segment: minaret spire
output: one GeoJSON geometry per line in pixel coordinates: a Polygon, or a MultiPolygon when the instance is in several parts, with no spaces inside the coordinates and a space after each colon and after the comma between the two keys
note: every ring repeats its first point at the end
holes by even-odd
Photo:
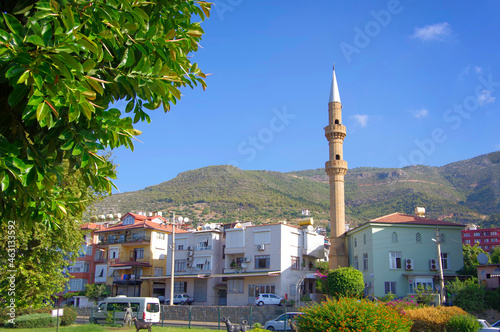
{"type": "Polygon", "coordinates": [[[335,63],[333,66],[332,82],[331,86],[330,93],[329,103],[335,101],[340,103],[341,102],[338,87],[337,81],[335,73],[335,63]]]}
{"type": "Polygon", "coordinates": [[[343,142],[346,135],[346,129],[342,122],[342,109],[334,65],[333,70],[330,97],[328,105],[329,123],[325,128],[325,135],[329,143],[329,160],[325,164],[325,169],[329,176],[330,190],[330,212],[331,244],[329,258],[329,265],[330,269],[334,269],[338,267],[344,267],[348,266],[348,259],[345,241],[345,185],[344,177],[347,171],[347,163],[343,158],[343,142]]]}

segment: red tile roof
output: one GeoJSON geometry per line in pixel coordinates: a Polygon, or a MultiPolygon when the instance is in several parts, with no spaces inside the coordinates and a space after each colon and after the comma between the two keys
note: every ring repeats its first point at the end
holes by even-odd
{"type": "MultiPolygon", "coordinates": [[[[172,225],[159,224],[155,222],[148,220],[136,220],[134,224],[128,225],[123,225],[123,221],[117,224],[101,230],[96,232],[101,233],[115,231],[144,228],[159,230],[171,233],[172,231],[172,225]]],[[[175,233],[187,233],[187,231],[180,229],[176,227],[175,233]]]]}
{"type": "Polygon", "coordinates": [[[369,222],[372,223],[377,223],[400,224],[411,224],[426,225],[449,226],[458,226],[465,227],[466,225],[445,221],[427,218],[420,217],[413,215],[409,215],[397,212],[392,214],[391,214],[374,219],[369,222]]]}
{"type": "Polygon", "coordinates": [[[104,225],[100,224],[90,223],[85,223],[79,228],[81,229],[100,230],[105,228],[104,225]]]}

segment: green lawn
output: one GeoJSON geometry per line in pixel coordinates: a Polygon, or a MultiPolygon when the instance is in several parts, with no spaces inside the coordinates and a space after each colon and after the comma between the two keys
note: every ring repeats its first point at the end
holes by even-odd
{"type": "MultiPolygon", "coordinates": [[[[120,328],[114,327],[114,328],[97,325],[75,325],[67,327],[59,327],[59,331],[64,332],[95,332],[112,331],[135,332],[135,327],[127,328],[120,328]]],[[[210,330],[205,328],[192,328],[190,329],[186,327],[162,327],[152,326],[152,332],[206,332],[210,330]]],[[[0,328],[0,332],[31,332],[33,329],[20,329],[0,328]]],[[[57,330],[53,327],[51,328],[41,328],[35,330],[38,332],[53,332],[57,330]]]]}

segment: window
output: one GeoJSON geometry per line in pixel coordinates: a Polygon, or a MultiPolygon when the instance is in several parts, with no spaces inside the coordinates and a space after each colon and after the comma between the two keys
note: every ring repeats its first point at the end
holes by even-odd
{"type": "Polygon", "coordinates": [[[228,293],[243,293],[244,281],[244,279],[228,279],[228,293]]]}
{"type": "Polygon", "coordinates": [[[340,160],[340,155],[338,154],[336,154],[335,158],[336,160],[340,160]]]}
{"type": "Polygon", "coordinates": [[[397,243],[398,241],[398,236],[396,232],[393,232],[392,235],[392,241],[393,243],[397,243]]]}
{"type": "Polygon", "coordinates": [[[368,270],[368,253],[363,253],[363,269],[364,271],[368,270]]]}
{"type": "Polygon", "coordinates": [[[419,289],[426,290],[432,290],[433,288],[433,279],[431,278],[427,278],[417,277],[409,280],[409,293],[417,293],[418,288],[419,289]]]}
{"type": "Polygon", "coordinates": [[[176,239],[176,249],[179,250],[186,250],[187,248],[187,239],[176,239]]]}
{"type": "Polygon", "coordinates": [[[196,250],[211,250],[212,248],[212,246],[209,241],[209,237],[207,236],[201,236],[203,237],[198,237],[196,240],[197,244],[196,246],[196,250]]]}
{"type": "Polygon", "coordinates": [[[193,263],[193,268],[196,270],[211,270],[211,258],[209,257],[195,257],[193,263]]]}
{"type": "Polygon", "coordinates": [[[183,260],[175,260],[174,265],[174,271],[177,272],[181,272],[186,271],[187,261],[186,259],[181,259],[183,260]]]}
{"type": "Polygon", "coordinates": [[[366,234],[364,234],[363,237],[363,244],[366,244],[366,234]]]}
{"type": "Polygon", "coordinates": [[[466,237],[470,237],[470,233],[464,233],[463,236],[466,237]]]}
{"type": "Polygon", "coordinates": [[[69,282],[69,290],[74,291],[81,291],[85,290],[85,286],[87,283],[87,279],[70,279],[69,282]]]}
{"type": "Polygon", "coordinates": [[[489,238],[485,238],[484,241],[484,243],[489,243],[490,241],[490,239],[489,238]]]}
{"type": "Polygon", "coordinates": [[[300,270],[300,258],[295,256],[291,256],[291,269],[294,270],[300,270]]]}
{"type": "Polygon", "coordinates": [[[254,243],[255,245],[264,244],[270,244],[271,242],[271,231],[269,230],[263,230],[257,231],[258,230],[254,231],[254,243]]]}
{"type": "Polygon", "coordinates": [[[392,251],[390,252],[389,253],[389,268],[392,269],[401,269],[401,252],[398,252],[392,251]]]}
{"type": "Polygon", "coordinates": [[[449,262],[449,254],[447,253],[441,253],[441,258],[442,266],[443,270],[448,270],[450,269],[449,262]]]}
{"type": "MultiPolygon", "coordinates": [[[[260,295],[258,294],[264,293],[268,293],[275,294],[275,285],[249,285],[249,290],[248,288],[249,293],[248,297],[256,297],[260,295]]],[[[293,290],[295,290],[296,284],[293,284],[293,290]]],[[[288,294],[291,295],[296,295],[294,294],[288,294]]]]}
{"type": "Polygon", "coordinates": [[[497,231],[491,231],[491,233],[489,234],[493,235],[497,235],[497,231]]]}
{"type": "Polygon", "coordinates": [[[386,282],[384,283],[385,287],[385,294],[396,294],[396,282],[386,282]]]}
{"type": "Polygon", "coordinates": [[[358,239],[354,238],[354,247],[357,247],[357,240],[358,239]]]}
{"type": "Polygon", "coordinates": [[[354,256],[354,260],[353,267],[358,270],[359,270],[359,267],[358,256],[354,256]]]}
{"type": "Polygon", "coordinates": [[[165,259],[166,255],[165,253],[165,249],[161,248],[155,248],[155,250],[153,252],[154,259],[165,259]]]}
{"type": "Polygon", "coordinates": [[[465,240],[466,245],[467,244],[470,244],[472,242],[470,241],[472,240],[469,239],[465,240]]]}
{"type": "Polygon", "coordinates": [[[165,238],[165,233],[157,232],[157,239],[164,240],[165,238]]]}
{"type": "Polygon", "coordinates": [[[179,294],[186,293],[187,291],[187,282],[174,282],[174,294],[179,294]]]}
{"type": "Polygon", "coordinates": [[[226,232],[226,248],[241,248],[245,246],[245,242],[244,235],[245,230],[241,228],[239,229],[233,230],[226,232]]]}
{"type": "Polygon", "coordinates": [[[144,248],[137,248],[135,249],[134,250],[134,258],[137,259],[143,259],[144,257],[144,248]]]}
{"type": "Polygon", "coordinates": [[[476,232],[472,235],[476,236],[480,236],[482,234],[480,232],[476,232]]]}
{"type": "Polygon", "coordinates": [[[445,243],[446,241],[446,237],[444,233],[443,232],[440,236],[440,241],[441,243],[445,243]]]}
{"type": "Polygon", "coordinates": [[[417,232],[419,233],[416,233],[416,238],[415,236],[416,240],[416,243],[422,243],[422,238],[421,233],[417,232]]]}
{"type": "Polygon", "coordinates": [[[164,275],[163,271],[163,267],[155,267],[154,270],[154,276],[162,276],[164,275]]]}
{"type": "Polygon", "coordinates": [[[270,255],[256,255],[255,258],[255,269],[259,269],[270,268],[270,255]]]}

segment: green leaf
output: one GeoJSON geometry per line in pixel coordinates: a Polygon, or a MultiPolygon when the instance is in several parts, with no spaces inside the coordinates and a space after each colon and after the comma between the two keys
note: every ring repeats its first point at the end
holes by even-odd
{"type": "Polygon", "coordinates": [[[98,52],[97,47],[90,42],[82,38],[77,41],[80,45],[84,47],[93,53],[97,54],[98,52]]]}
{"type": "Polygon", "coordinates": [[[60,149],[64,151],[70,150],[73,146],[75,142],[73,141],[75,140],[71,139],[67,141],[60,149]]]}
{"type": "Polygon", "coordinates": [[[130,113],[133,109],[135,104],[135,102],[136,101],[132,100],[127,104],[125,111],[126,113],[130,113]]]}
{"type": "Polygon", "coordinates": [[[31,43],[37,46],[44,47],[46,46],[43,39],[40,36],[36,35],[32,35],[27,38],[27,42],[31,43]]]}
{"type": "Polygon", "coordinates": [[[46,117],[50,110],[50,107],[44,102],[43,102],[38,105],[36,113],[37,119],[39,121],[43,120],[46,117]]]}
{"type": "Polygon", "coordinates": [[[79,108],[76,108],[72,106],[74,105],[70,105],[69,109],[68,118],[70,122],[72,122],[78,119],[80,115],[80,111],[79,108]]]}
{"type": "Polygon", "coordinates": [[[9,187],[10,183],[10,181],[8,173],[1,172],[3,173],[3,176],[0,182],[1,188],[2,191],[6,191],[9,187]]]}
{"type": "Polygon", "coordinates": [[[73,156],[80,155],[83,151],[82,145],[78,144],[74,146],[72,153],[73,156]]]}
{"type": "Polygon", "coordinates": [[[83,64],[83,70],[86,72],[88,72],[95,68],[96,62],[94,60],[90,59],[87,59],[83,64]]]}
{"type": "Polygon", "coordinates": [[[7,25],[11,32],[18,35],[22,35],[23,34],[22,32],[23,28],[21,24],[13,15],[9,14],[3,13],[4,18],[7,25]]]}
{"type": "Polygon", "coordinates": [[[62,51],[63,52],[59,52],[60,60],[64,61],[69,67],[75,70],[79,73],[83,73],[83,69],[82,64],[75,59],[76,58],[72,56],[66,52],[62,51]]]}
{"type": "Polygon", "coordinates": [[[30,70],[26,70],[20,77],[17,82],[19,84],[21,84],[25,82],[28,78],[30,74],[30,70]]]}
{"type": "Polygon", "coordinates": [[[128,59],[129,53],[129,48],[125,49],[125,50],[120,63],[119,62],[118,68],[123,67],[126,65],[128,59]]]}
{"type": "Polygon", "coordinates": [[[15,66],[17,65],[10,67],[7,71],[5,75],[6,78],[9,78],[17,75],[22,72],[26,70],[26,68],[21,66],[15,66]]]}
{"type": "Polygon", "coordinates": [[[13,91],[10,94],[8,98],[8,102],[11,107],[13,107],[19,104],[19,102],[25,98],[27,93],[28,93],[29,87],[23,84],[20,84],[15,86],[13,91]]]}

